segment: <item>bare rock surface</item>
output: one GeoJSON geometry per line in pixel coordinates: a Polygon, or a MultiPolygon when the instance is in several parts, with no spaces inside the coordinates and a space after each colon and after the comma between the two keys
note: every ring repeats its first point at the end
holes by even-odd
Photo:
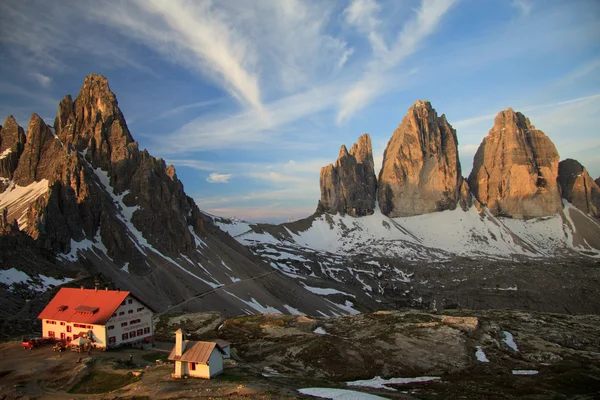
{"type": "Polygon", "coordinates": [[[596,217],[600,217],[600,188],[596,182],[590,177],[586,168],[577,161],[572,159],[567,159],[559,162],[559,173],[558,180],[560,185],[562,197],[584,212],[596,217]]]}
{"type": "MultiPolygon", "coordinates": [[[[461,195],[462,179],[456,132],[447,121],[445,115],[439,117],[428,101],[417,101],[410,108],[388,143],[384,155],[382,168],[379,175],[378,201],[382,213],[393,217],[416,215],[451,209],[455,209],[461,195]]],[[[466,205],[468,195],[463,196],[466,205]]]]}
{"type": "Polygon", "coordinates": [[[0,189],[3,190],[2,182],[1,178],[12,179],[13,174],[17,167],[19,158],[21,155],[24,149],[26,139],[23,128],[19,126],[13,116],[11,115],[6,118],[3,126],[0,126],[0,189]]]}
{"type": "Polygon", "coordinates": [[[371,140],[368,134],[361,135],[349,152],[345,145],[341,145],[339,156],[335,164],[331,164],[321,169],[320,176],[321,197],[318,208],[320,212],[348,214],[354,216],[372,215],[375,205],[375,199],[377,187],[377,181],[375,176],[371,140]]]}
{"type": "Polygon", "coordinates": [[[536,129],[524,115],[509,108],[501,112],[496,116],[493,128],[481,144],[474,158],[473,168],[468,180],[472,193],[480,204],[487,207],[495,215],[517,218],[542,217],[557,214],[562,207],[557,181],[559,156],[553,143],[542,131],[536,129]]]}

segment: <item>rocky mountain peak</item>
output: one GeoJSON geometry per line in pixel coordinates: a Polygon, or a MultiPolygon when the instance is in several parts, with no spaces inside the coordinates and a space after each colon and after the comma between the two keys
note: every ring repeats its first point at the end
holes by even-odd
{"type": "Polygon", "coordinates": [[[461,198],[461,188],[463,182],[458,154],[458,143],[455,131],[443,115],[439,117],[429,101],[418,100],[409,108],[407,114],[393,134],[385,150],[383,164],[379,176],[378,200],[382,213],[393,217],[423,214],[455,208],[457,203],[461,198]]]}
{"type": "Polygon", "coordinates": [[[351,148],[349,153],[345,145],[341,146],[338,158],[335,165],[331,164],[321,169],[320,177],[321,197],[317,211],[334,214],[339,213],[355,216],[371,215],[374,209],[377,183],[374,171],[374,164],[370,136],[364,133],[351,148]]]}
{"type": "Polygon", "coordinates": [[[60,103],[54,125],[57,134],[62,141],[75,147],[79,152],[87,148],[90,152],[90,160],[94,166],[109,170],[111,163],[132,158],[137,148],[127,126],[125,119],[120,109],[115,95],[111,90],[105,77],[101,75],[91,74],[86,77],[81,89],[73,103],[71,96],[66,96],[60,103]],[[133,144],[133,148],[129,146],[133,144]]]}
{"type": "Polygon", "coordinates": [[[590,177],[586,168],[577,161],[572,159],[565,159],[559,163],[558,174],[558,181],[560,185],[562,197],[584,212],[596,217],[600,217],[600,186],[590,177]]]}
{"type": "MultiPolygon", "coordinates": [[[[4,125],[0,127],[0,178],[12,179],[14,172],[17,167],[19,158],[23,151],[25,145],[26,139],[23,128],[19,126],[13,116],[9,115],[6,119],[4,125]]],[[[0,191],[4,190],[3,180],[0,179],[0,191]]]]}
{"type": "Polygon", "coordinates": [[[31,117],[28,127],[26,137],[26,142],[13,177],[14,182],[18,185],[25,186],[42,179],[50,179],[54,172],[54,166],[57,161],[62,146],[60,142],[39,115],[34,113],[31,117]]]}
{"type": "Polygon", "coordinates": [[[542,131],[536,129],[524,115],[509,108],[497,114],[493,127],[478,149],[474,158],[473,169],[468,179],[471,190],[475,197],[483,206],[487,206],[493,214],[517,218],[537,217],[551,215],[559,212],[562,207],[557,181],[559,156],[553,143],[542,131]]]}

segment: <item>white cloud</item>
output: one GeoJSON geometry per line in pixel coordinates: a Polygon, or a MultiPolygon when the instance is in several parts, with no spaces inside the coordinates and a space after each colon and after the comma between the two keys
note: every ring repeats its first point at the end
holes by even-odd
{"type": "Polygon", "coordinates": [[[35,72],[30,74],[30,75],[34,81],[35,81],[45,88],[49,87],[52,83],[52,78],[50,78],[50,77],[40,73],[35,72]]]}
{"type": "Polygon", "coordinates": [[[375,30],[379,26],[381,22],[376,16],[380,9],[380,7],[375,0],[353,0],[348,7],[343,11],[347,22],[355,27],[362,32],[369,33],[375,30]]]}
{"type": "MultiPolygon", "coordinates": [[[[426,38],[434,32],[444,16],[456,1],[452,0],[422,0],[421,5],[414,17],[404,24],[392,46],[388,47],[380,34],[374,30],[368,31],[368,36],[371,43],[374,59],[370,62],[369,66],[362,79],[353,85],[342,98],[337,117],[338,124],[349,118],[359,110],[363,108],[376,97],[393,86],[386,83],[395,81],[389,73],[409,56],[416,52],[426,38]]],[[[378,25],[371,21],[372,17],[373,7],[365,7],[361,13],[356,14],[369,21],[368,25],[378,25]]]]}
{"type": "Polygon", "coordinates": [[[229,183],[229,180],[232,176],[232,174],[225,174],[211,173],[206,179],[207,182],[212,183],[229,183]]]}
{"type": "Polygon", "coordinates": [[[531,3],[529,1],[525,0],[513,0],[511,4],[514,8],[515,8],[520,12],[522,16],[526,17],[527,16],[531,13],[533,7],[531,3]]]}

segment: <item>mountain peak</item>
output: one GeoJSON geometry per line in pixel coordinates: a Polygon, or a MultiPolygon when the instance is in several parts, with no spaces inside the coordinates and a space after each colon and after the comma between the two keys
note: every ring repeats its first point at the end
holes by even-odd
{"type": "Polygon", "coordinates": [[[458,143],[455,131],[445,118],[438,117],[430,102],[419,100],[412,105],[398,127],[394,132],[385,150],[383,163],[379,178],[378,200],[382,213],[393,217],[423,214],[455,208],[459,200],[462,182],[460,162],[458,156],[458,143]]]}
{"type": "Polygon", "coordinates": [[[348,214],[354,216],[372,215],[374,208],[377,182],[375,176],[371,142],[369,134],[365,134],[358,138],[358,143],[354,144],[349,153],[345,145],[341,145],[339,156],[335,164],[331,164],[321,169],[320,177],[321,197],[317,211],[323,212],[348,214]]]}
{"type": "Polygon", "coordinates": [[[562,207],[557,181],[559,156],[553,143],[542,131],[537,130],[524,115],[509,108],[499,113],[495,118],[494,125],[478,149],[474,158],[473,169],[469,177],[469,185],[476,199],[483,205],[488,207],[493,214],[518,218],[541,217],[558,213],[562,207]]]}

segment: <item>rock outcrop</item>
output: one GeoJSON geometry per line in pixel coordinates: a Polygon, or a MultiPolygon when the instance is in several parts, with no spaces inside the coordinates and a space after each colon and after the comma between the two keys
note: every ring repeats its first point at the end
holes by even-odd
{"type": "MultiPolygon", "coordinates": [[[[7,117],[4,125],[0,127],[0,178],[12,179],[18,164],[19,159],[24,149],[26,137],[22,128],[17,123],[12,115],[7,117]]],[[[0,181],[0,191],[4,190],[0,181]]]]}
{"type": "Polygon", "coordinates": [[[33,114],[30,120],[27,131],[26,141],[23,152],[18,162],[18,165],[14,173],[13,179],[16,184],[20,186],[27,186],[32,183],[44,179],[48,179],[52,177],[55,171],[55,164],[59,159],[59,155],[62,151],[62,145],[42,119],[37,114],[33,114]]]}
{"type": "Polygon", "coordinates": [[[363,134],[348,152],[345,145],[341,146],[340,153],[335,165],[331,164],[321,169],[320,178],[321,197],[317,211],[334,214],[339,213],[355,216],[363,216],[372,214],[374,210],[377,184],[374,168],[371,140],[369,134],[363,134]]]}
{"type": "Polygon", "coordinates": [[[417,215],[456,208],[457,203],[461,198],[461,190],[463,193],[463,206],[470,202],[468,188],[463,186],[463,181],[458,153],[458,143],[455,131],[447,121],[445,115],[439,117],[428,101],[418,101],[410,108],[388,143],[384,155],[382,168],[379,175],[379,183],[378,199],[381,212],[392,217],[417,215]]]}
{"type": "Polygon", "coordinates": [[[558,181],[560,185],[562,197],[584,212],[596,217],[600,217],[600,188],[596,182],[590,177],[586,169],[578,161],[571,159],[565,159],[559,163],[558,176],[558,181]]]}
{"type": "Polygon", "coordinates": [[[483,206],[488,208],[493,215],[517,218],[542,217],[558,213],[562,206],[557,180],[559,156],[553,143],[542,131],[536,129],[524,115],[509,108],[499,113],[496,117],[493,127],[478,149],[474,158],[473,169],[467,181],[476,200],[483,206]]]}

